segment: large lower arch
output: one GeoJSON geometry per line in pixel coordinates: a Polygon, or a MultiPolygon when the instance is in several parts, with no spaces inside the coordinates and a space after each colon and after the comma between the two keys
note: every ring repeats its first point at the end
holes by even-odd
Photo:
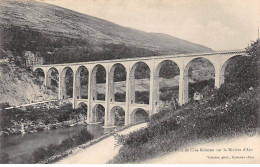
{"type": "Polygon", "coordinates": [[[81,111],[78,111],[83,115],[85,120],[87,119],[87,114],[88,116],[87,111],[88,113],[88,107],[86,103],[84,102],[82,102],[77,105],[77,109],[81,111]]]}
{"type": "Polygon", "coordinates": [[[61,75],[61,89],[60,87],[61,99],[63,99],[72,98],[73,96],[73,71],[70,67],[66,67],[62,70],[61,75]]]}
{"type": "Polygon", "coordinates": [[[104,106],[100,104],[96,104],[92,109],[91,114],[91,121],[92,123],[96,123],[98,122],[104,125],[105,119],[105,108],[104,106]]]}
{"type": "Polygon", "coordinates": [[[123,108],[119,106],[117,106],[113,107],[110,111],[109,118],[111,127],[112,126],[120,126],[124,125],[125,121],[125,113],[126,113],[124,109],[123,108]]]}
{"type": "Polygon", "coordinates": [[[193,59],[185,66],[184,71],[184,78],[183,82],[184,86],[183,99],[184,97],[183,102],[186,103],[191,99],[200,99],[204,96],[201,95],[205,93],[209,90],[207,89],[212,89],[214,88],[215,76],[215,68],[213,64],[210,60],[203,57],[198,57],[193,59]]]}
{"type": "Polygon", "coordinates": [[[88,69],[84,66],[80,66],[76,71],[75,76],[75,95],[76,99],[88,99],[88,81],[89,73],[88,69]]]}
{"type": "Polygon", "coordinates": [[[111,67],[109,75],[109,98],[110,102],[115,102],[113,101],[120,102],[125,102],[126,98],[126,82],[125,84],[126,78],[126,69],[122,64],[118,63],[116,63],[111,67]]]}
{"type": "Polygon", "coordinates": [[[131,104],[138,103],[145,104],[149,104],[150,88],[150,69],[148,65],[146,63],[142,62],[136,62],[132,67],[130,71],[130,76],[129,80],[130,88],[129,92],[130,98],[130,102],[131,104]]]}
{"type": "Polygon", "coordinates": [[[106,71],[105,67],[99,64],[98,64],[93,68],[91,76],[91,99],[94,100],[105,100],[106,92],[105,94],[106,86],[106,71]]]}
{"type": "Polygon", "coordinates": [[[154,82],[153,86],[154,86],[153,90],[154,102],[153,100],[154,110],[158,110],[159,104],[161,101],[165,103],[168,102],[166,103],[172,102],[170,103],[174,105],[172,107],[176,108],[178,104],[179,88],[179,80],[180,70],[178,64],[171,60],[164,60],[159,63],[155,68],[154,75],[154,82]]]}
{"type": "Polygon", "coordinates": [[[130,115],[130,124],[136,124],[140,123],[147,122],[149,118],[149,113],[145,110],[141,108],[137,108],[133,110],[130,115]]]}

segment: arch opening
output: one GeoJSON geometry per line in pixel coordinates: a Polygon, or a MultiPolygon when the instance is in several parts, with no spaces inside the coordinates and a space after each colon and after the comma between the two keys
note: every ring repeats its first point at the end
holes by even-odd
{"type": "Polygon", "coordinates": [[[37,80],[36,81],[38,85],[43,85],[44,83],[44,81],[45,77],[46,77],[44,72],[43,69],[39,68],[38,67],[35,71],[34,69],[33,75],[37,80]]]}
{"type": "Polygon", "coordinates": [[[62,90],[62,99],[72,98],[73,96],[73,70],[69,67],[65,67],[62,72],[62,86],[61,84],[62,88],[61,88],[62,90]]]}
{"type": "Polygon", "coordinates": [[[87,116],[88,108],[87,104],[83,102],[79,103],[77,107],[77,111],[84,120],[87,120],[87,116]]]}
{"type": "Polygon", "coordinates": [[[227,81],[228,82],[233,82],[231,81],[232,76],[230,76],[230,75],[235,72],[232,70],[237,69],[239,68],[237,67],[241,65],[240,64],[239,62],[242,62],[246,60],[246,56],[241,55],[237,55],[232,57],[227,60],[226,61],[222,66],[220,72],[220,83],[222,84],[227,81]]]}
{"type": "Polygon", "coordinates": [[[58,99],[59,80],[60,79],[59,77],[59,73],[57,69],[53,67],[49,69],[46,76],[47,77],[46,80],[46,86],[52,90],[57,96],[58,99]]]}
{"type": "Polygon", "coordinates": [[[88,81],[89,73],[88,69],[84,66],[80,66],[77,70],[76,75],[76,80],[75,85],[76,91],[75,93],[76,99],[88,99],[88,81]]]}
{"type": "Polygon", "coordinates": [[[130,102],[131,104],[135,103],[144,104],[149,104],[150,88],[150,69],[148,65],[146,63],[142,62],[137,62],[132,68],[130,72],[130,102]]]}
{"type": "Polygon", "coordinates": [[[137,124],[141,123],[148,122],[149,118],[149,116],[148,112],[141,108],[138,108],[134,110],[131,115],[131,124],[137,124]]]}
{"type": "Polygon", "coordinates": [[[186,102],[190,100],[199,101],[208,96],[209,96],[214,89],[215,83],[215,68],[212,62],[211,63],[208,59],[201,57],[193,59],[189,62],[185,68],[184,73],[184,98],[185,98],[184,102],[186,102]]]}
{"type": "Polygon", "coordinates": [[[124,126],[125,120],[125,111],[122,107],[118,106],[116,106],[111,109],[110,117],[111,125],[114,126],[124,126]]]}
{"type": "Polygon", "coordinates": [[[102,104],[98,104],[94,106],[92,112],[92,120],[93,118],[92,122],[97,123],[97,122],[101,124],[102,125],[104,125],[105,117],[105,110],[104,106],[100,105],[102,104]]]}
{"type": "Polygon", "coordinates": [[[155,106],[160,104],[161,109],[162,108],[166,108],[177,109],[178,105],[179,91],[179,80],[180,70],[177,64],[174,62],[170,60],[165,60],[158,64],[158,65],[155,70],[155,76],[154,83],[155,81],[154,88],[154,95],[155,97],[159,95],[159,97],[157,97],[155,102],[155,106]]]}
{"type": "Polygon", "coordinates": [[[106,69],[101,65],[99,64],[94,67],[92,75],[92,100],[105,100],[106,93],[106,69]]]}
{"type": "Polygon", "coordinates": [[[109,79],[111,83],[110,84],[110,101],[113,102],[111,101],[121,102],[125,102],[126,98],[126,70],[124,66],[122,64],[118,63],[114,65],[113,65],[110,72],[110,76],[109,79]]]}

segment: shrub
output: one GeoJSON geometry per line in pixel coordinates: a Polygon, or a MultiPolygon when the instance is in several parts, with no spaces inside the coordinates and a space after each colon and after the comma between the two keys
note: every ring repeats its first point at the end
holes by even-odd
{"type": "Polygon", "coordinates": [[[41,148],[37,148],[33,153],[33,159],[34,163],[36,163],[40,161],[44,160],[47,154],[47,152],[44,147],[39,147],[41,148]]]}
{"type": "Polygon", "coordinates": [[[74,142],[73,138],[66,138],[68,139],[64,139],[61,144],[62,145],[60,145],[63,151],[73,147],[74,146],[74,142]]]}
{"type": "Polygon", "coordinates": [[[174,117],[169,118],[171,119],[167,119],[161,120],[155,124],[151,125],[151,124],[146,128],[142,129],[138,131],[133,132],[128,135],[124,135],[122,136],[118,135],[116,139],[118,142],[118,144],[123,144],[121,145],[132,147],[136,147],[141,145],[147,142],[153,138],[159,135],[167,134],[169,132],[176,129],[178,127],[176,118],[174,117]]]}
{"type": "Polygon", "coordinates": [[[84,130],[81,130],[80,134],[79,132],[77,136],[75,136],[77,145],[81,144],[85,142],[93,139],[93,135],[89,132],[88,133],[87,129],[82,129],[84,130]]]}

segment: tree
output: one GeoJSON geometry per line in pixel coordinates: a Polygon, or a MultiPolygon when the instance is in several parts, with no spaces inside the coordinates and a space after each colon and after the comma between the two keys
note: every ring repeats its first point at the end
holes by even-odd
{"type": "Polygon", "coordinates": [[[251,87],[259,87],[260,65],[260,42],[259,40],[253,43],[247,48],[246,49],[249,56],[242,57],[238,58],[238,59],[226,78],[225,83],[221,85],[221,86],[217,93],[216,94],[216,102],[219,103],[224,102],[225,100],[237,95],[244,91],[249,89],[251,87]]]}

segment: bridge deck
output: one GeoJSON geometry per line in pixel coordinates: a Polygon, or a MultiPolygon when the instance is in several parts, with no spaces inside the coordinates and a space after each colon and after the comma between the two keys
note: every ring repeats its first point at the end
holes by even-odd
{"type": "Polygon", "coordinates": [[[246,53],[247,52],[243,49],[238,49],[234,50],[218,51],[209,52],[195,53],[182,54],[170,55],[168,55],[153,56],[147,57],[141,57],[131,58],[121,59],[103,60],[96,61],[82,62],[73,63],[55,64],[41,65],[35,67],[48,67],[53,65],[57,66],[72,65],[90,64],[108,63],[126,62],[133,61],[137,61],[154,59],[171,58],[188,57],[205,56],[209,56],[213,55],[222,54],[246,53]]]}

